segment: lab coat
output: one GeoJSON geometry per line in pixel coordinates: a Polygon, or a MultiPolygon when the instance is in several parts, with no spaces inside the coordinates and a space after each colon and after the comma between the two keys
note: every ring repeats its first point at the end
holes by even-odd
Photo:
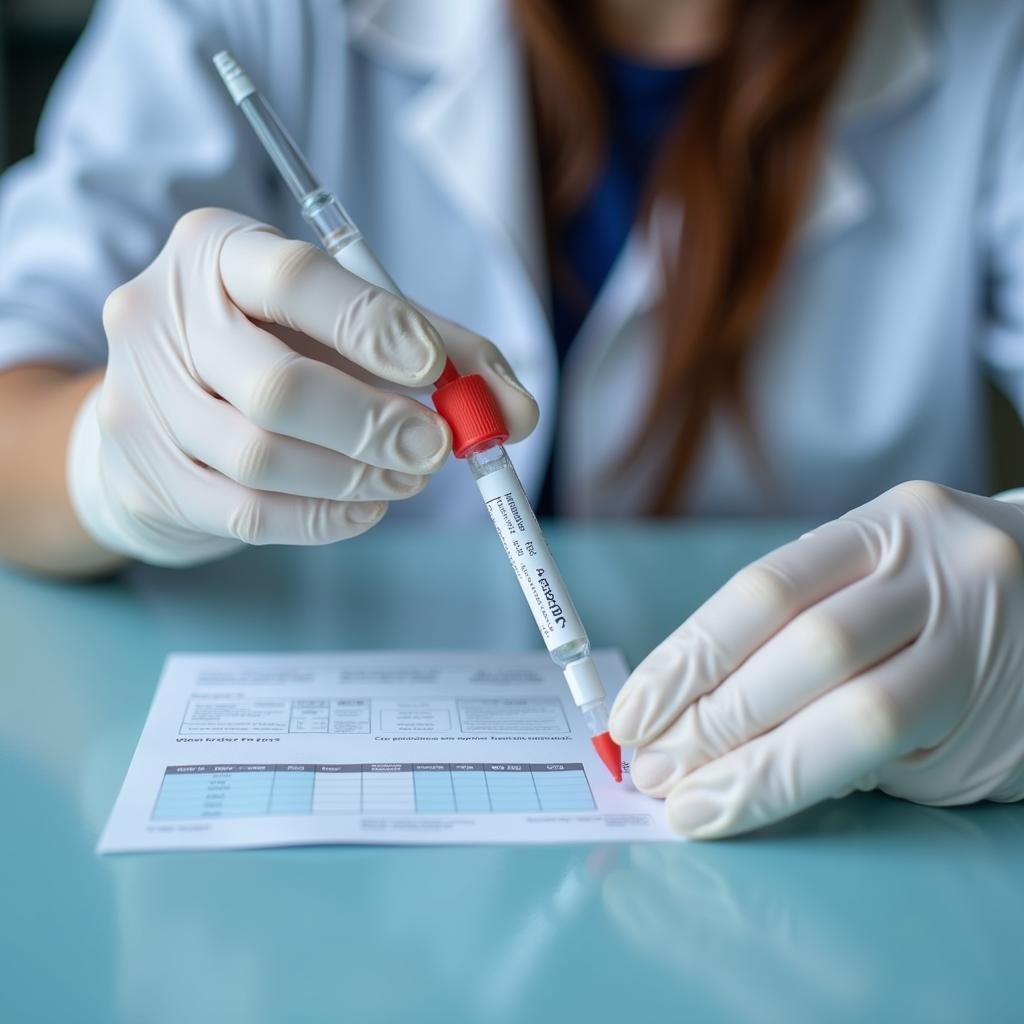
{"type": "MultiPolygon", "coordinates": [[[[659,277],[656,237],[636,229],[615,264],[559,375],[547,319],[548,290],[529,91],[522,50],[503,0],[102,0],[80,44],[59,79],[41,125],[38,154],[6,175],[0,191],[0,366],[45,359],[83,367],[104,363],[101,305],[109,292],[153,260],[177,217],[192,207],[219,204],[271,222],[297,238],[310,234],[209,62],[213,52],[229,47],[267,95],[329,188],[336,190],[395,279],[413,299],[490,337],[501,347],[543,410],[539,428],[512,452],[526,487],[536,494],[553,441],[551,412],[560,401],[558,493],[566,511],[579,516],[629,515],[644,510],[662,454],[655,443],[627,474],[609,483],[607,471],[634,436],[657,370],[659,277]]],[[[984,379],[988,373],[1024,408],[1024,4],[1011,0],[886,0],[873,6],[838,96],[818,179],[749,369],[750,410],[772,483],[766,488],[726,418],[715,421],[680,513],[836,515],[907,478],[927,478],[976,492],[989,488],[984,379]]],[[[482,514],[468,472],[453,460],[423,494],[392,507],[392,514],[465,520],[482,514]]],[[[663,208],[653,233],[678,225],[679,211],[663,208]]]]}

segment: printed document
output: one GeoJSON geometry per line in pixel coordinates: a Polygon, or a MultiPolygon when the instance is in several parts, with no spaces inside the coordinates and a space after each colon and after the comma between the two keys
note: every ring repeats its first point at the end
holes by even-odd
{"type": "MultiPolygon", "coordinates": [[[[557,667],[544,652],[431,652],[234,654],[174,654],[168,658],[133,760],[98,847],[99,852],[257,847],[327,843],[436,844],[649,841],[671,839],[660,802],[640,794],[631,784],[627,764],[622,783],[615,783],[593,749],[586,727],[557,667]]],[[[599,651],[595,656],[611,698],[628,672],[619,651],[599,651]]]]}

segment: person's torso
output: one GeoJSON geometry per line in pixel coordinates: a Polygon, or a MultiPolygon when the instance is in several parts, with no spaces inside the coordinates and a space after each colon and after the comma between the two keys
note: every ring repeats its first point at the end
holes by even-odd
{"type": "MultiPolygon", "coordinates": [[[[700,514],[837,514],[906,478],[923,477],[968,490],[984,490],[988,481],[982,375],[974,346],[982,325],[982,273],[975,215],[984,148],[999,39],[968,12],[959,13],[955,36],[928,21],[937,8],[900,0],[877,5],[841,97],[815,191],[766,325],[753,350],[749,379],[752,421],[774,485],[766,491],[728,420],[716,418],[680,511],[700,514]]],[[[634,231],[571,347],[560,383],[546,308],[548,294],[528,84],[522,53],[502,2],[474,4],[472,17],[434,16],[447,5],[391,0],[374,4],[351,2],[344,13],[321,1],[269,14],[241,52],[329,185],[337,190],[387,267],[411,298],[494,339],[546,411],[561,396],[558,490],[562,507],[573,515],[628,515],[644,512],[662,454],[655,450],[624,474],[608,476],[639,425],[659,359],[657,303],[662,283],[653,241],[634,231]]],[[[427,492],[401,505],[401,514],[445,513],[473,486],[463,466],[451,465],[427,492]]],[[[513,454],[528,489],[537,491],[551,442],[548,414],[513,454]]],[[[284,201],[276,216],[282,229],[301,236],[305,226],[284,201]]],[[[677,213],[666,210],[662,228],[672,231],[677,213]]]]}

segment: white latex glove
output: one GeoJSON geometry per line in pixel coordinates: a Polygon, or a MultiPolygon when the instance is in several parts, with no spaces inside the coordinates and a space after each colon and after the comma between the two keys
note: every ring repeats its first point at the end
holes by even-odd
{"type": "Polygon", "coordinates": [[[619,743],[637,747],[631,773],[639,789],[666,799],[667,818],[678,832],[700,838],[731,835],[780,819],[825,798],[872,787],[925,804],[952,805],[982,800],[1013,801],[1024,798],[1024,507],[923,482],[906,483],[741,570],[642,662],[618,696],[610,717],[611,733],[619,743]]]}
{"type": "Polygon", "coordinates": [[[371,382],[425,387],[441,373],[447,348],[461,373],[483,373],[503,410],[513,441],[530,433],[537,419],[537,405],[490,342],[460,327],[437,320],[446,342],[423,313],[343,269],[312,244],[283,238],[273,228],[224,209],[193,210],[178,222],[161,254],[143,273],[111,294],[103,311],[110,350],[106,374],[78,413],[67,454],[70,500],[85,529],[106,549],[156,564],[184,566],[215,558],[245,544],[323,544],[361,534],[382,519],[388,501],[416,495],[450,454],[450,431],[442,419],[419,402],[371,382]],[[320,349],[324,361],[302,355],[269,330],[270,324],[300,332],[303,350],[320,349]]]}

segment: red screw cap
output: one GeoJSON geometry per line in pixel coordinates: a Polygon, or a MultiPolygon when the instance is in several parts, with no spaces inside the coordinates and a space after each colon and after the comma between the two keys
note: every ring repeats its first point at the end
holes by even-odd
{"type": "Polygon", "coordinates": [[[464,458],[474,449],[486,443],[503,443],[508,439],[509,433],[500,410],[484,378],[478,374],[459,376],[449,361],[432,396],[433,403],[437,411],[449,424],[453,437],[453,452],[457,458],[464,458]]]}
{"type": "Polygon", "coordinates": [[[607,731],[592,737],[591,742],[602,761],[608,769],[615,781],[621,783],[622,779],[622,771],[621,748],[611,737],[607,731]]]}

